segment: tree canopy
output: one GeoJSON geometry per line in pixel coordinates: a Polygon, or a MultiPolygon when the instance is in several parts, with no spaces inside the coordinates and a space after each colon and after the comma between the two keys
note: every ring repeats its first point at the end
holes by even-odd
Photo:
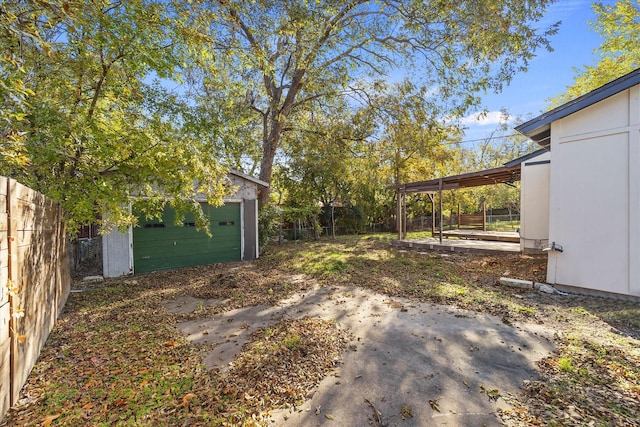
{"type": "Polygon", "coordinates": [[[198,193],[217,205],[229,191],[225,178],[228,167],[259,173],[261,179],[270,183],[276,158],[281,158],[280,181],[290,183],[287,193],[293,195],[295,183],[306,185],[303,193],[328,205],[337,200],[368,207],[365,217],[376,218],[392,196],[380,194],[387,184],[434,173],[439,159],[453,158],[443,142],[458,136],[455,120],[486,91],[499,90],[518,72],[523,71],[538,49],[550,49],[548,37],[556,32],[556,24],[544,29],[537,27],[550,1],[488,0],[445,2],[437,0],[317,0],[312,2],[295,0],[132,0],[124,2],[109,0],[14,0],[0,4],[0,62],[1,136],[0,173],[17,179],[61,203],[72,226],[92,222],[105,215],[104,228],[135,224],[129,203],[150,215],[158,215],[167,200],[180,211],[195,210],[199,226],[206,223],[195,200],[198,193]]]}
{"type": "MultiPolygon", "coordinates": [[[[487,90],[499,90],[516,72],[524,70],[538,48],[549,48],[548,36],[556,32],[556,26],[540,30],[536,26],[550,1],[480,0],[463,2],[379,0],[320,0],[312,2],[292,0],[268,0],[256,2],[225,0],[201,0],[188,3],[194,26],[205,24],[212,41],[206,48],[215,53],[214,73],[200,66],[198,74],[201,86],[215,85],[215,72],[234,77],[237,84],[217,88],[223,91],[231,90],[229,98],[241,102],[239,87],[244,91],[244,107],[256,113],[260,126],[260,179],[270,183],[274,161],[283,133],[295,125],[297,115],[307,109],[310,103],[361,89],[360,84],[376,77],[393,75],[400,69],[413,71],[432,92],[431,96],[444,104],[452,117],[478,101],[478,95],[487,90]]],[[[264,192],[262,202],[268,201],[268,192],[264,192]]]]}
{"type": "Polygon", "coordinates": [[[179,16],[163,1],[131,0],[125,2],[99,1],[33,1],[11,1],[0,6],[1,30],[0,44],[3,51],[2,76],[3,125],[0,173],[13,177],[59,202],[68,214],[71,225],[90,223],[107,213],[105,228],[128,225],[136,221],[129,209],[130,201],[149,214],[158,214],[164,202],[168,200],[180,211],[192,210],[198,213],[199,226],[206,222],[195,200],[196,193],[202,193],[213,203],[220,203],[227,191],[224,179],[226,172],[218,163],[218,153],[196,136],[181,129],[193,116],[185,103],[159,83],[158,79],[179,79],[179,70],[189,46],[179,16]]]}
{"type": "Polygon", "coordinates": [[[640,67],[640,3],[636,0],[618,0],[615,4],[607,5],[600,2],[594,3],[592,7],[596,15],[596,21],[591,23],[593,30],[599,34],[604,42],[593,52],[601,58],[596,64],[586,65],[575,69],[576,74],[573,82],[567,89],[565,93],[559,95],[551,100],[553,106],[561,105],[578,97],[640,67]]]}

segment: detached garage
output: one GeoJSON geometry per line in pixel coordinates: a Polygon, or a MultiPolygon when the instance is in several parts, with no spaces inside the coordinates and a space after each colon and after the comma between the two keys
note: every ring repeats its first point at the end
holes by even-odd
{"type": "Polygon", "coordinates": [[[175,212],[169,206],[165,210],[162,221],[150,221],[140,218],[139,227],[133,228],[133,258],[134,272],[139,273],[193,266],[219,262],[241,261],[243,257],[242,250],[241,203],[229,203],[217,208],[202,202],[203,212],[210,218],[210,231],[214,238],[209,238],[204,232],[196,230],[193,217],[187,216],[182,226],[174,224],[175,212]]]}
{"type": "Polygon", "coordinates": [[[188,215],[184,218],[182,225],[175,225],[175,212],[169,206],[165,209],[162,220],[149,220],[139,216],[139,226],[124,233],[115,231],[103,237],[103,276],[108,277],[116,277],[133,273],[137,274],[221,262],[230,262],[255,259],[259,256],[258,235],[258,211],[257,196],[259,187],[268,187],[267,183],[233,170],[229,175],[229,179],[238,190],[234,196],[225,200],[225,204],[219,208],[201,202],[204,213],[209,217],[211,238],[201,231],[196,230],[194,218],[188,215]]]}

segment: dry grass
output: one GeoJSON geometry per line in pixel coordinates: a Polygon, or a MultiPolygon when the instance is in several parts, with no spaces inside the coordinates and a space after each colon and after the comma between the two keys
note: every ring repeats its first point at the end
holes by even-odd
{"type": "Polygon", "coordinates": [[[272,407],[297,404],[337,364],[349,338],[332,324],[311,319],[288,321],[258,333],[239,355],[232,376],[206,372],[201,360],[205,349],[188,344],[174,325],[178,321],[207,317],[216,312],[259,304],[272,304],[314,284],[358,286],[386,294],[451,305],[499,316],[507,324],[520,321],[542,323],[555,329],[559,353],[540,361],[541,380],[526,385],[518,396],[506,396],[515,408],[501,415],[507,425],[637,425],[640,415],[640,308],[637,304],[587,297],[565,297],[502,287],[496,281],[503,276],[541,281],[545,278],[545,256],[500,255],[494,256],[401,253],[388,248],[389,235],[347,237],[316,242],[272,245],[256,263],[214,265],[146,275],[127,280],[110,280],[95,288],[72,295],[16,405],[3,424],[12,426],[141,425],[267,425],[261,414],[272,407]],[[201,307],[191,314],[170,315],[161,302],[181,296],[222,300],[222,304],[201,307]],[[260,372],[278,372],[286,367],[291,376],[264,377],[260,372]]]}

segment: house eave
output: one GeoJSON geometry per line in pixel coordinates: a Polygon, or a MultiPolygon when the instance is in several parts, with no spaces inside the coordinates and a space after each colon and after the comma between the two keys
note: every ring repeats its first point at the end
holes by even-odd
{"type": "Polygon", "coordinates": [[[639,68],[590,92],[540,115],[516,127],[515,130],[533,140],[543,147],[548,148],[549,146],[551,123],[566,117],[614,95],[640,83],[640,68],[639,68]]]}

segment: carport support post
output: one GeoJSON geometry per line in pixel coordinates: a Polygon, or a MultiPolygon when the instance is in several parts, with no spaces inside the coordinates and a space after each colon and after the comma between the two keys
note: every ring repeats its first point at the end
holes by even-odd
{"type": "Polygon", "coordinates": [[[402,224],[402,231],[403,239],[406,239],[407,235],[407,220],[406,199],[406,192],[403,192],[403,196],[402,211],[403,215],[402,224]]]}
{"type": "Polygon", "coordinates": [[[483,202],[483,207],[482,205],[483,213],[483,219],[482,226],[483,231],[486,231],[486,223],[487,225],[486,216],[486,202],[483,202]]]}
{"type": "Polygon", "coordinates": [[[279,214],[279,236],[278,243],[283,243],[283,214],[281,206],[278,206],[279,214]]]}
{"type": "Polygon", "coordinates": [[[432,219],[431,224],[431,228],[432,238],[435,231],[435,226],[436,222],[435,217],[435,202],[434,197],[436,196],[432,193],[427,193],[428,196],[431,202],[431,209],[432,207],[431,214],[432,219]]]}
{"type": "Polygon", "coordinates": [[[439,213],[440,219],[439,232],[440,230],[439,238],[440,244],[442,244],[443,236],[443,201],[442,196],[443,182],[442,178],[440,178],[438,183],[439,203],[439,213]]]}
{"type": "Polygon", "coordinates": [[[405,198],[404,185],[398,189],[397,198],[397,221],[398,240],[402,240],[405,236],[404,229],[405,231],[404,222],[405,224],[404,213],[405,209],[404,208],[405,198]]]}
{"type": "Polygon", "coordinates": [[[397,204],[396,221],[396,225],[398,236],[398,240],[402,240],[401,223],[401,201],[402,193],[400,187],[397,192],[397,204]]]}

